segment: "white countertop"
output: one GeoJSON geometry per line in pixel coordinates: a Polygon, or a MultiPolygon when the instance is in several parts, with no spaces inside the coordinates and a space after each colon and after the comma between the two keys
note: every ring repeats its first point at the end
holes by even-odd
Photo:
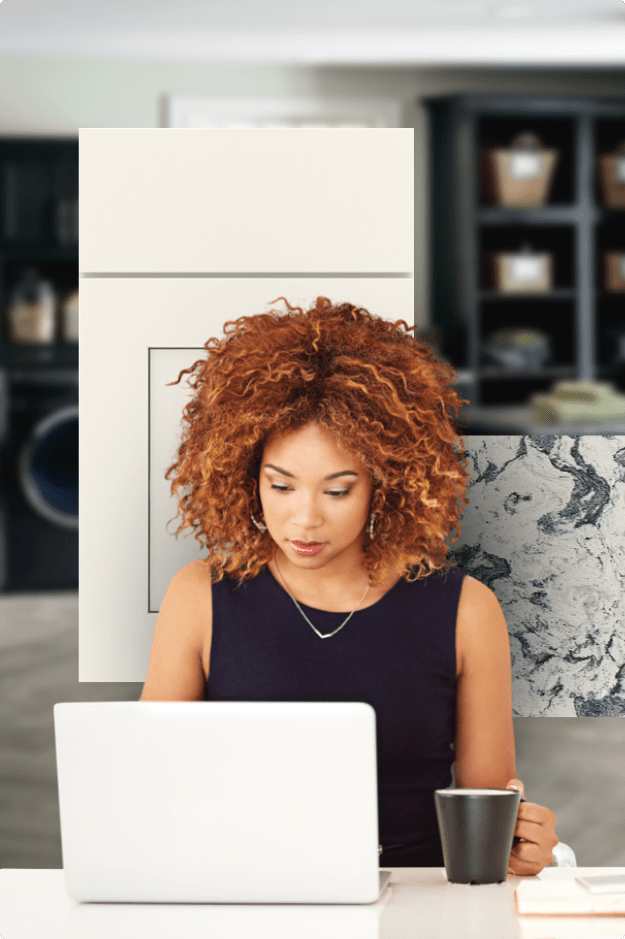
{"type": "MultiPolygon", "coordinates": [[[[475,886],[448,884],[443,868],[393,868],[391,882],[381,899],[371,906],[212,905],[128,904],[78,904],[65,894],[62,870],[0,869],[0,936],[5,939],[149,939],[170,939],[174,936],[219,939],[405,939],[565,939],[624,939],[625,917],[518,917],[514,911],[513,892],[521,878],[509,876],[504,884],[475,886]]],[[[545,868],[539,879],[570,879],[583,874],[624,873],[625,868],[545,868]]]]}

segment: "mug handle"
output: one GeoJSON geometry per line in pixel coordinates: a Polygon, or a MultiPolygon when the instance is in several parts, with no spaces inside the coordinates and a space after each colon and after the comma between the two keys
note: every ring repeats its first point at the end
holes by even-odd
{"type": "MultiPolygon", "coordinates": [[[[513,839],[512,847],[513,847],[519,843],[521,839],[517,836],[514,836],[513,839]]],[[[526,800],[522,797],[521,796],[520,802],[525,802],[526,800]]]]}

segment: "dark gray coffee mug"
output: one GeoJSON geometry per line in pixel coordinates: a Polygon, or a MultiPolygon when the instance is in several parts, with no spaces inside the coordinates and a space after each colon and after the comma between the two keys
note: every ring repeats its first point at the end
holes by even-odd
{"type": "Polygon", "coordinates": [[[498,883],[506,879],[521,793],[512,789],[448,789],[435,791],[435,803],[447,877],[450,882],[472,884],[498,883]]]}

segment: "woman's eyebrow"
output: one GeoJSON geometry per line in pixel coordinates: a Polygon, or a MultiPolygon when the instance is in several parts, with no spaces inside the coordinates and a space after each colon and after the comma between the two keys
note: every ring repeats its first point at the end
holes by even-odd
{"type": "MultiPolygon", "coordinates": [[[[348,475],[355,476],[357,477],[359,474],[353,471],[341,471],[324,477],[324,480],[329,480],[348,475]]],[[[293,474],[279,467],[272,464],[266,464],[264,468],[267,469],[273,469],[281,474],[291,478],[295,478],[293,474]]]]}

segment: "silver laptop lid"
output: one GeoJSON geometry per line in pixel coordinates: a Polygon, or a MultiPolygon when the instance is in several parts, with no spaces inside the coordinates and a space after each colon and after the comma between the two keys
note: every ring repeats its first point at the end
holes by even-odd
{"type": "Polygon", "coordinates": [[[357,703],[105,702],[56,704],[54,708],[63,858],[67,893],[77,900],[173,902],[324,903],[368,903],[376,900],[379,894],[375,714],[369,705],[357,703]]]}

